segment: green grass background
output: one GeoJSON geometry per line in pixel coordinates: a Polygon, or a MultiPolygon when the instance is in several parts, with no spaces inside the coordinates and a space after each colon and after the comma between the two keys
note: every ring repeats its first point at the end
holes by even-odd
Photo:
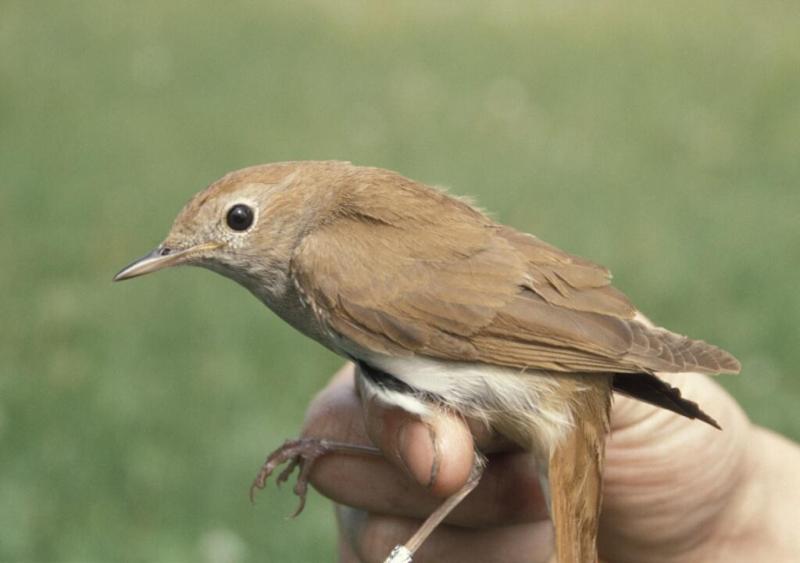
{"type": "Polygon", "coordinates": [[[721,344],[743,360],[743,375],[721,379],[757,422],[800,439],[800,354],[797,326],[800,315],[800,12],[795,1],[686,1],[659,4],[623,2],[369,2],[57,1],[3,0],[0,8],[0,561],[331,561],[334,535],[329,504],[315,495],[299,522],[281,518],[295,507],[291,493],[267,490],[253,508],[246,499],[247,486],[266,452],[299,429],[306,403],[341,360],[289,329],[235,284],[200,270],[180,270],[113,287],[109,279],[121,266],[158,243],[185,199],[227,171],[255,163],[292,159],[341,159],[385,167],[477,197],[497,218],[612,268],[617,284],[653,319],[674,329],[721,344]]]}

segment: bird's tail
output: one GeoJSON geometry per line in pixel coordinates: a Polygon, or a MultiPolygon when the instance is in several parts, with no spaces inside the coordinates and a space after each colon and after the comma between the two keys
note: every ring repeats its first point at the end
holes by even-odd
{"type": "Polygon", "coordinates": [[[558,563],[594,563],[598,561],[597,540],[602,494],[602,474],[604,458],[604,444],[609,422],[610,396],[610,381],[596,380],[597,387],[580,394],[579,400],[586,403],[581,406],[581,417],[575,420],[575,427],[552,451],[547,471],[551,497],[551,516],[555,530],[555,544],[558,563]]]}

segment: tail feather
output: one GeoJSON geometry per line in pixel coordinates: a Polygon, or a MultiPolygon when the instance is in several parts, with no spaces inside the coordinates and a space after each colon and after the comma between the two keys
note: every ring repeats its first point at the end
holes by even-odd
{"type": "Polygon", "coordinates": [[[579,400],[583,416],[577,420],[574,428],[552,451],[548,468],[548,478],[551,497],[551,515],[555,530],[555,544],[558,563],[596,563],[598,559],[596,544],[602,497],[602,474],[604,459],[604,444],[607,431],[610,405],[610,387],[607,381],[597,381],[597,386],[582,394],[579,400]]]}

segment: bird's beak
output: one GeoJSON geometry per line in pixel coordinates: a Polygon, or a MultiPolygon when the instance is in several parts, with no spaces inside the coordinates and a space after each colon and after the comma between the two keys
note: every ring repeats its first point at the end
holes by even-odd
{"type": "Polygon", "coordinates": [[[191,247],[187,249],[172,249],[168,246],[162,244],[150,253],[136,260],[124,268],[113,277],[114,282],[130,279],[161,270],[185,262],[188,257],[203,251],[219,248],[222,245],[218,243],[206,243],[191,247]]]}

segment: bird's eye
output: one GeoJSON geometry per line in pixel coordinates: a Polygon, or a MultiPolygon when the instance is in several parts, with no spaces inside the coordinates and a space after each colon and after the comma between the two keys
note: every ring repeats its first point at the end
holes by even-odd
{"type": "Polygon", "coordinates": [[[228,212],[226,218],[227,225],[232,229],[236,231],[245,231],[252,225],[254,218],[254,213],[251,207],[244,204],[235,204],[228,212]]]}

